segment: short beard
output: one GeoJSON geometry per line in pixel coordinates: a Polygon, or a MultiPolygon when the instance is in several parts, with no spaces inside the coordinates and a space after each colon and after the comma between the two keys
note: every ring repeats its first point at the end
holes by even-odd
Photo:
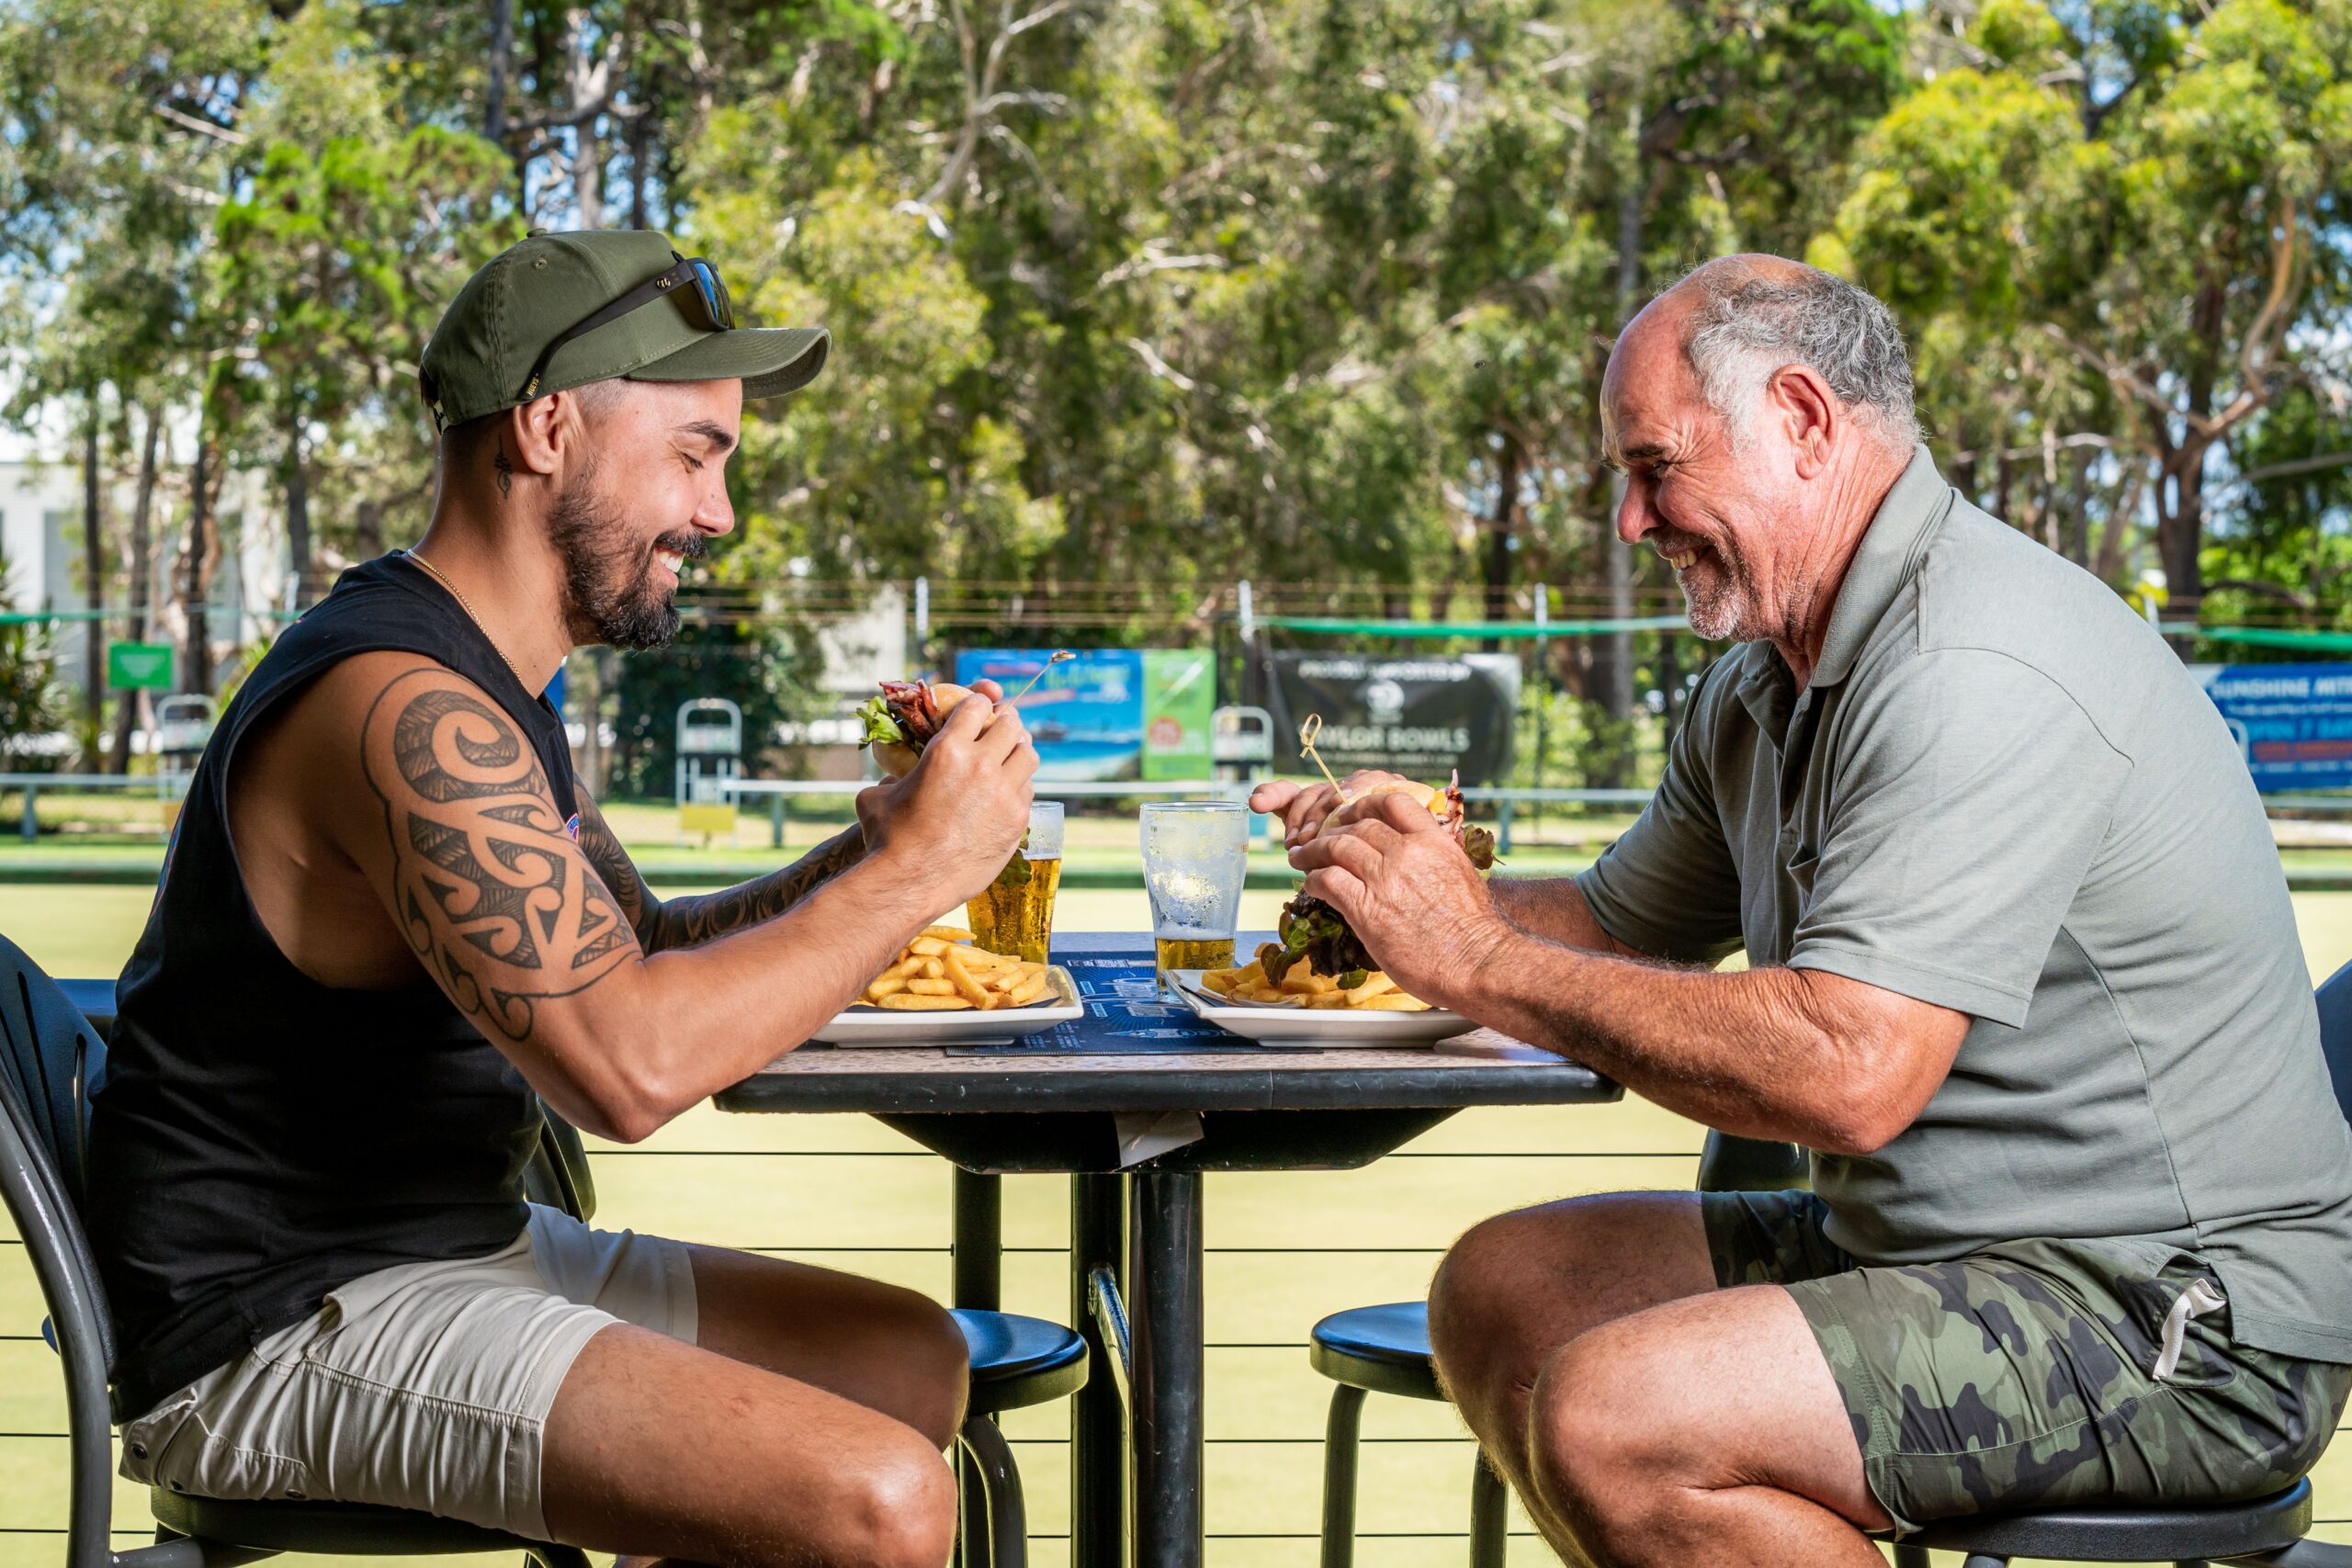
{"type": "Polygon", "coordinates": [[[1708,591],[1703,597],[1693,593],[1687,582],[1682,583],[1688,619],[1694,632],[1709,640],[1751,641],[1765,635],[1751,624],[1762,601],[1761,591],[1747,561],[1711,546],[1709,551],[1727,580],[1708,591]]]}
{"type": "Polygon", "coordinates": [[[558,498],[548,520],[549,536],[564,565],[563,613],[575,638],[632,651],[663,647],[675,636],[681,623],[673,591],[656,585],[652,549],[668,549],[692,560],[707,551],[702,535],[690,529],[662,537],[650,547],[641,546],[621,519],[602,506],[593,489],[596,468],[582,470],[558,498]]]}

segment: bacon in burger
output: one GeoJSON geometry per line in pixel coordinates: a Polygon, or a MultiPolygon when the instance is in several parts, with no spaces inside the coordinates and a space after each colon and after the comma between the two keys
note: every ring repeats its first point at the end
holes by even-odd
{"type": "Polygon", "coordinates": [[[879,767],[887,777],[902,777],[914,768],[923,749],[939,732],[955,705],[971,694],[967,688],[950,682],[880,682],[880,693],[859,710],[865,729],[860,743],[872,746],[879,767]]]}

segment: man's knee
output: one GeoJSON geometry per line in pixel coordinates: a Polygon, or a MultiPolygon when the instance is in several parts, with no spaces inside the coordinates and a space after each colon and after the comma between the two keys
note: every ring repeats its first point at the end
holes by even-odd
{"type": "MultiPolygon", "coordinates": [[[[952,1475],[944,1460],[910,1435],[904,1442],[842,1464],[837,1474],[837,1506],[827,1510],[817,1554],[826,1568],[942,1568],[952,1553],[956,1520],[956,1495],[952,1475]]],[[[796,1565],[807,1560],[796,1553],[796,1565]]]]}
{"type": "Polygon", "coordinates": [[[1524,1293],[1531,1286],[1522,1277],[1535,1224],[1527,1210],[1483,1220],[1457,1240],[1440,1261],[1430,1289],[1428,1314],[1432,1349],[1441,1375],[1450,1388],[1480,1389],[1490,1380],[1496,1363],[1515,1359],[1514,1316],[1525,1308],[1524,1293]]]}
{"type": "Polygon", "coordinates": [[[951,1445],[963,1421],[967,1400],[970,1365],[968,1344],[953,1314],[929,1298],[909,1291],[897,1308],[896,1337],[900,1345],[908,1393],[904,1419],[941,1450],[951,1445]]]}
{"type": "Polygon", "coordinates": [[[1611,1344],[1612,1335],[1602,1332],[1583,1337],[1555,1352],[1540,1369],[1530,1398],[1527,1438],[1530,1481],[1545,1509],[1568,1526],[1596,1562],[1625,1560],[1624,1543],[1650,1537],[1684,1481],[1676,1465],[1673,1435],[1659,1428],[1655,1406],[1611,1344]]]}
{"type": "Polygon", "coordinates": [[[1441,1375],[1450,1386],[1490,1397],[1510,1389],[1523,1394],[1540,1365],[1560,1347],[1595,1325],[1681,1291],[1682,1285],[1642,1278],[1657,1269],[1657,1227],[1641,1218],[1645,1195],[1608,1194],[1567,1200],[1493,1216],[1467,1231],[1444,1256],[1431,1282],[1429,1327],[1441,1375]]]}

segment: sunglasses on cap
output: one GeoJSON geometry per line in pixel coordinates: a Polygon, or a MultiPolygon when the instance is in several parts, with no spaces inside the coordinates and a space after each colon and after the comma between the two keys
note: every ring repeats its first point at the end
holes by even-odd
{"type": "Polygon", "coordinates": [[[715,268],[702,257],[684,258],[673,251],[673,265],[557,334],[541,352],[521,393],[525,400],[533,399],[554,355],[563,344],[660,299],[675,295],[686,305],[690,316],[700,315],[698,324],[706,331],[733,330],[735,319],[730,299],[715,268]]]}

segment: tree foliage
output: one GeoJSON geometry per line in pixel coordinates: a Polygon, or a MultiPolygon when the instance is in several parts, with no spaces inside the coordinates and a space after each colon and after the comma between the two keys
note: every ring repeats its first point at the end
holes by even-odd
{"type": "MultiPolygon", "coordinates": [[[[109,463],[128,472],[150,412],[166,421],[160,493],[185,497],[200,430],[211,475],[255,473],[302,519],[316,582],[421,527],[430,449],[410,388],[421,343],[466,272],[530,225],[659,225],[718,263],[754,320],[829,324],[836,354],[810,391],[753,411],[733,482],[741,531],[711,562],[707,603],[767,611],[918,573],[1093,610],[1093,636],[1197,633],[1215,590],[1242,576],[1306,603],[1401,614],[1524,615],[1538,584],[1587,611],[1662,607],[1673,591],[1653,560],[1612,544],[1594,398],[1608,347],[1628,309],[1705,256],[1741,247],[1808,254],[1887,297],[1914,335],[1925,412],[1948,473],[2014,522],[2127,588],[2160,567],[2179,610],[2205,591],[2306,608],[2329,597],[2351,440],[2343,200],[2352,146],[2352,0],[1999,0],[1904,14],[1867,0],[1168,0],[1147,7],[1094,0],[28,0],[0,17],[0,333],[14,363],[17,419],[67,406],[102,414],[109,463]]],[[[1680,691],[1676,650],[1630,639],[1559,643],[1557,682],[1601,708],[1579,734],[1620,733],[1637,686],[1680,691]]],[[[156,567],[183,598],[200,572],[156,567]]],[[[219,551],[190,532],[178,560],[219,551]]]]}

